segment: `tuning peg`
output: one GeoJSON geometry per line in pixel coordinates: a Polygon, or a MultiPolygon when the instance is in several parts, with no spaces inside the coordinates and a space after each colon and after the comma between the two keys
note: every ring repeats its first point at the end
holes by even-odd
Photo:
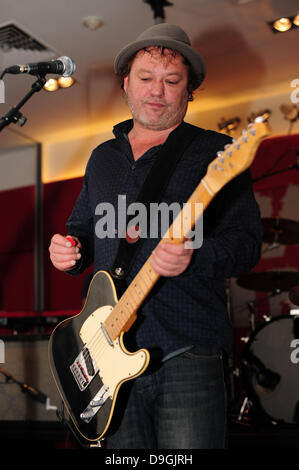
{"type": "Polygon", "coordinates": [[[252,124],[250,128],[249,129],[249,133],[253,136],[257,135],[256,134],[256,129],[253,124],[252,124]]]}
{"type": "Polygon", "coordinates": [[[231,144],[226,144],[224,148],[227,156],[230,157],[232,156],[232,150],[229,148],[231,148],[231,144]]]}
{"type": "Polygon", "coordinates": [[[225,157],[224,159],[223,155],[221,151],[218,151],[217,154],[219,162],[224,163],[225,161],[225,157]]]}

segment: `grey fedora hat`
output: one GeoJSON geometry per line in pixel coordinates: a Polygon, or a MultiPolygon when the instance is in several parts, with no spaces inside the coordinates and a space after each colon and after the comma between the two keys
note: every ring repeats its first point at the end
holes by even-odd
{"type": "Polygon", "coordinates": [[[191,45],[190,39],[183,29],[176,25],[165,23],[160,23],[149,28],[137,37],[136,41],[130,43],[123,48],[121,50],[116,57],[114,64],[114,70],[117,75],[129,60],[132,57],[140,50],[149,46],[162,46],[177,51],[189,61],[195,72],[200,84],[204,80],[206,73],[206,67],[205,62],[201,56],[191,45]]]}

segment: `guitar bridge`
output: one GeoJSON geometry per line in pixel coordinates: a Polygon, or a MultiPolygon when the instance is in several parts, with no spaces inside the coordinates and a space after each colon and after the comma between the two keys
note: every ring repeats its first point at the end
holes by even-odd
{"type": "Polygon", "coordinates": [[[76,358],[74,362],[70,365],[70,369],[77,384],[80,390],[83,391],[87,388],[91,381],[99,370],[97,366],[90,353],[89,349],[85,346],[76,358]]]}
{"type": "Polygon", "coordinates": [[[108,386],[104,385],[103,385],[96,395],[94,397],[90,402],[83,412],[80,414],[80,418],[86,423],[89,423],[94,416],[95,416],[98,411],[104,404],[109,397],[110,395],[110,391],[108,386]]]}

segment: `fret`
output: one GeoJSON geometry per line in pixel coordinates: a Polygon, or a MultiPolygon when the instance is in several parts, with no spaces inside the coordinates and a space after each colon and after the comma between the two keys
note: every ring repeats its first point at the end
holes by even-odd
{"type": "Polygon", "coordinates": [[[133,299],[134,302],[137,308],[139,307],[143,300],[145,296],[144,297],[144,293],[141,289],[138,283],[139,282],[133,281],[133,283],[129,286],[128,291],[133,299]]]}
{"type": "Polygon", "coordinates": [[[140,298],[144,298],[145,297],[145,293],[143,289],[142,290],[141,281],[142,276],[136,276],[135,280],[133,281],[134,285],[133,283],[134,290],[140,298]]]}
{"type": "MultiPolygon", "coordinates": [[[[115,339],[122,331],[126,330],[127,325],[134,321],[136,313],[138,309],[153,286],[160,276],[155,272],[150,263],[151,256],[145,263],[130,285],[122,296],[117,305],[106,320],[105,326],[111,339],[115,339]]],[[[166,236],[163,237],[159,244],[165,241],[175,242],[184,240],[187,230],[191,230],[197,220],[203,212],[203,207],[210,202],[211,197],[208,191],[204,185],[200,183],[187,202],[191,207],[180,212],[169,229],[166,236]],[[202,203],[200,210],[197,210],[197,203],[202,203]],[[179,234],[179,238],[175,237],[179,234]]]]}
{"type": "Polygon", "coordinates": [[[128,301],[127,294],[127,290],[123,295],[120,300],[121,305],[122,303],[123,309],[124,309],[128,312],[126,314],[127,316],[127,320],[130,316],[130,308],[128,306],[130,305],[128,301]]]}
{"type": "MultiPolygon", "coordinates": [[[[254,156],[253,149],[249,148],[245,154],[245,160],[242,167],[242,162],[238,161],[238,170],[232,170],[233,166],[230,161],[226,168],[221,166],[225,161],[222,155],[220,161],[215,162],[216,158],[208,167],[208,170],[205,176],[194,191],[181,211],[175,219],[169,229],[163,237],[158,246],[166,241],[173,243],[179,243],[184,241],[186,237],[215,195],[223,186],[235,176],[248,167],[254,156]]],[[[127,331],[136,318],[136,312],[146,296],[160,276],[155,272],[150,263],[151,255],[137,275],[105,322],[106,329],[112,340],[117,337],[120,332],[127,331]]],[[[267,127],[261,130],[261,134],[255,143],[255,149],[262,138],[263,139],[268,132],[267,127]]],[[[225,154],[231,159],[231,155],[226,148],[225,154]]]]}
{"type": "Polygon", "coordinates": [[[111,325],[113,324],[117,327],[118,331],[118,335],[120,333],[123,327],[127,321],[129,317],[124,309],[122,308],[121,303],[118,303],[113,310],[106,320],[105,322],[105,326],[107,330],[107,331],[111,329],[111,325]]]}
{"type": "MultiPolygon", "coordinates": [[[[135,305],[134,308],[135,311],[137,306],[138,308],[138,303],[134,297],[134,291],[132,287],[133,286],[129,286],[126,292],[127,298],[129,295],[131,299],[135,305]]],[[[128,299],[130,303],[132,302],[128,299]]]]}
{"type": "MultiPolygon", "coordinates": [[[[148,292],[150,289],[148,281],[146,278],[148,277],[144,275],[145,273],[145,271],[143,267],[140,272],[137,274],[136,278],[140,279],[143,283],[145,287],[145,291],[148,292]]],[[[150,285],[151,287],[151,282],[150,285]]]]}

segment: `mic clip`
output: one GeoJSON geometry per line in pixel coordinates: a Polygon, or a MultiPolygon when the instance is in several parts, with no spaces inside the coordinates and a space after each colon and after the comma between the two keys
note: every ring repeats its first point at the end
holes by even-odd
{"type": "Polygon", "coordinates": [[[45,84],[47,80],[44,76],[38,76],[37,80],[32,84],[31,89],[20,102],[16,106],[11,108],[0,120],[0,132],[7,126],[11,123],[17,124],[21,127],[26,123],[27,119],[20,111],[20,108],[32,97],[34,93],[38,92],[42,89],[45,84]]]}

